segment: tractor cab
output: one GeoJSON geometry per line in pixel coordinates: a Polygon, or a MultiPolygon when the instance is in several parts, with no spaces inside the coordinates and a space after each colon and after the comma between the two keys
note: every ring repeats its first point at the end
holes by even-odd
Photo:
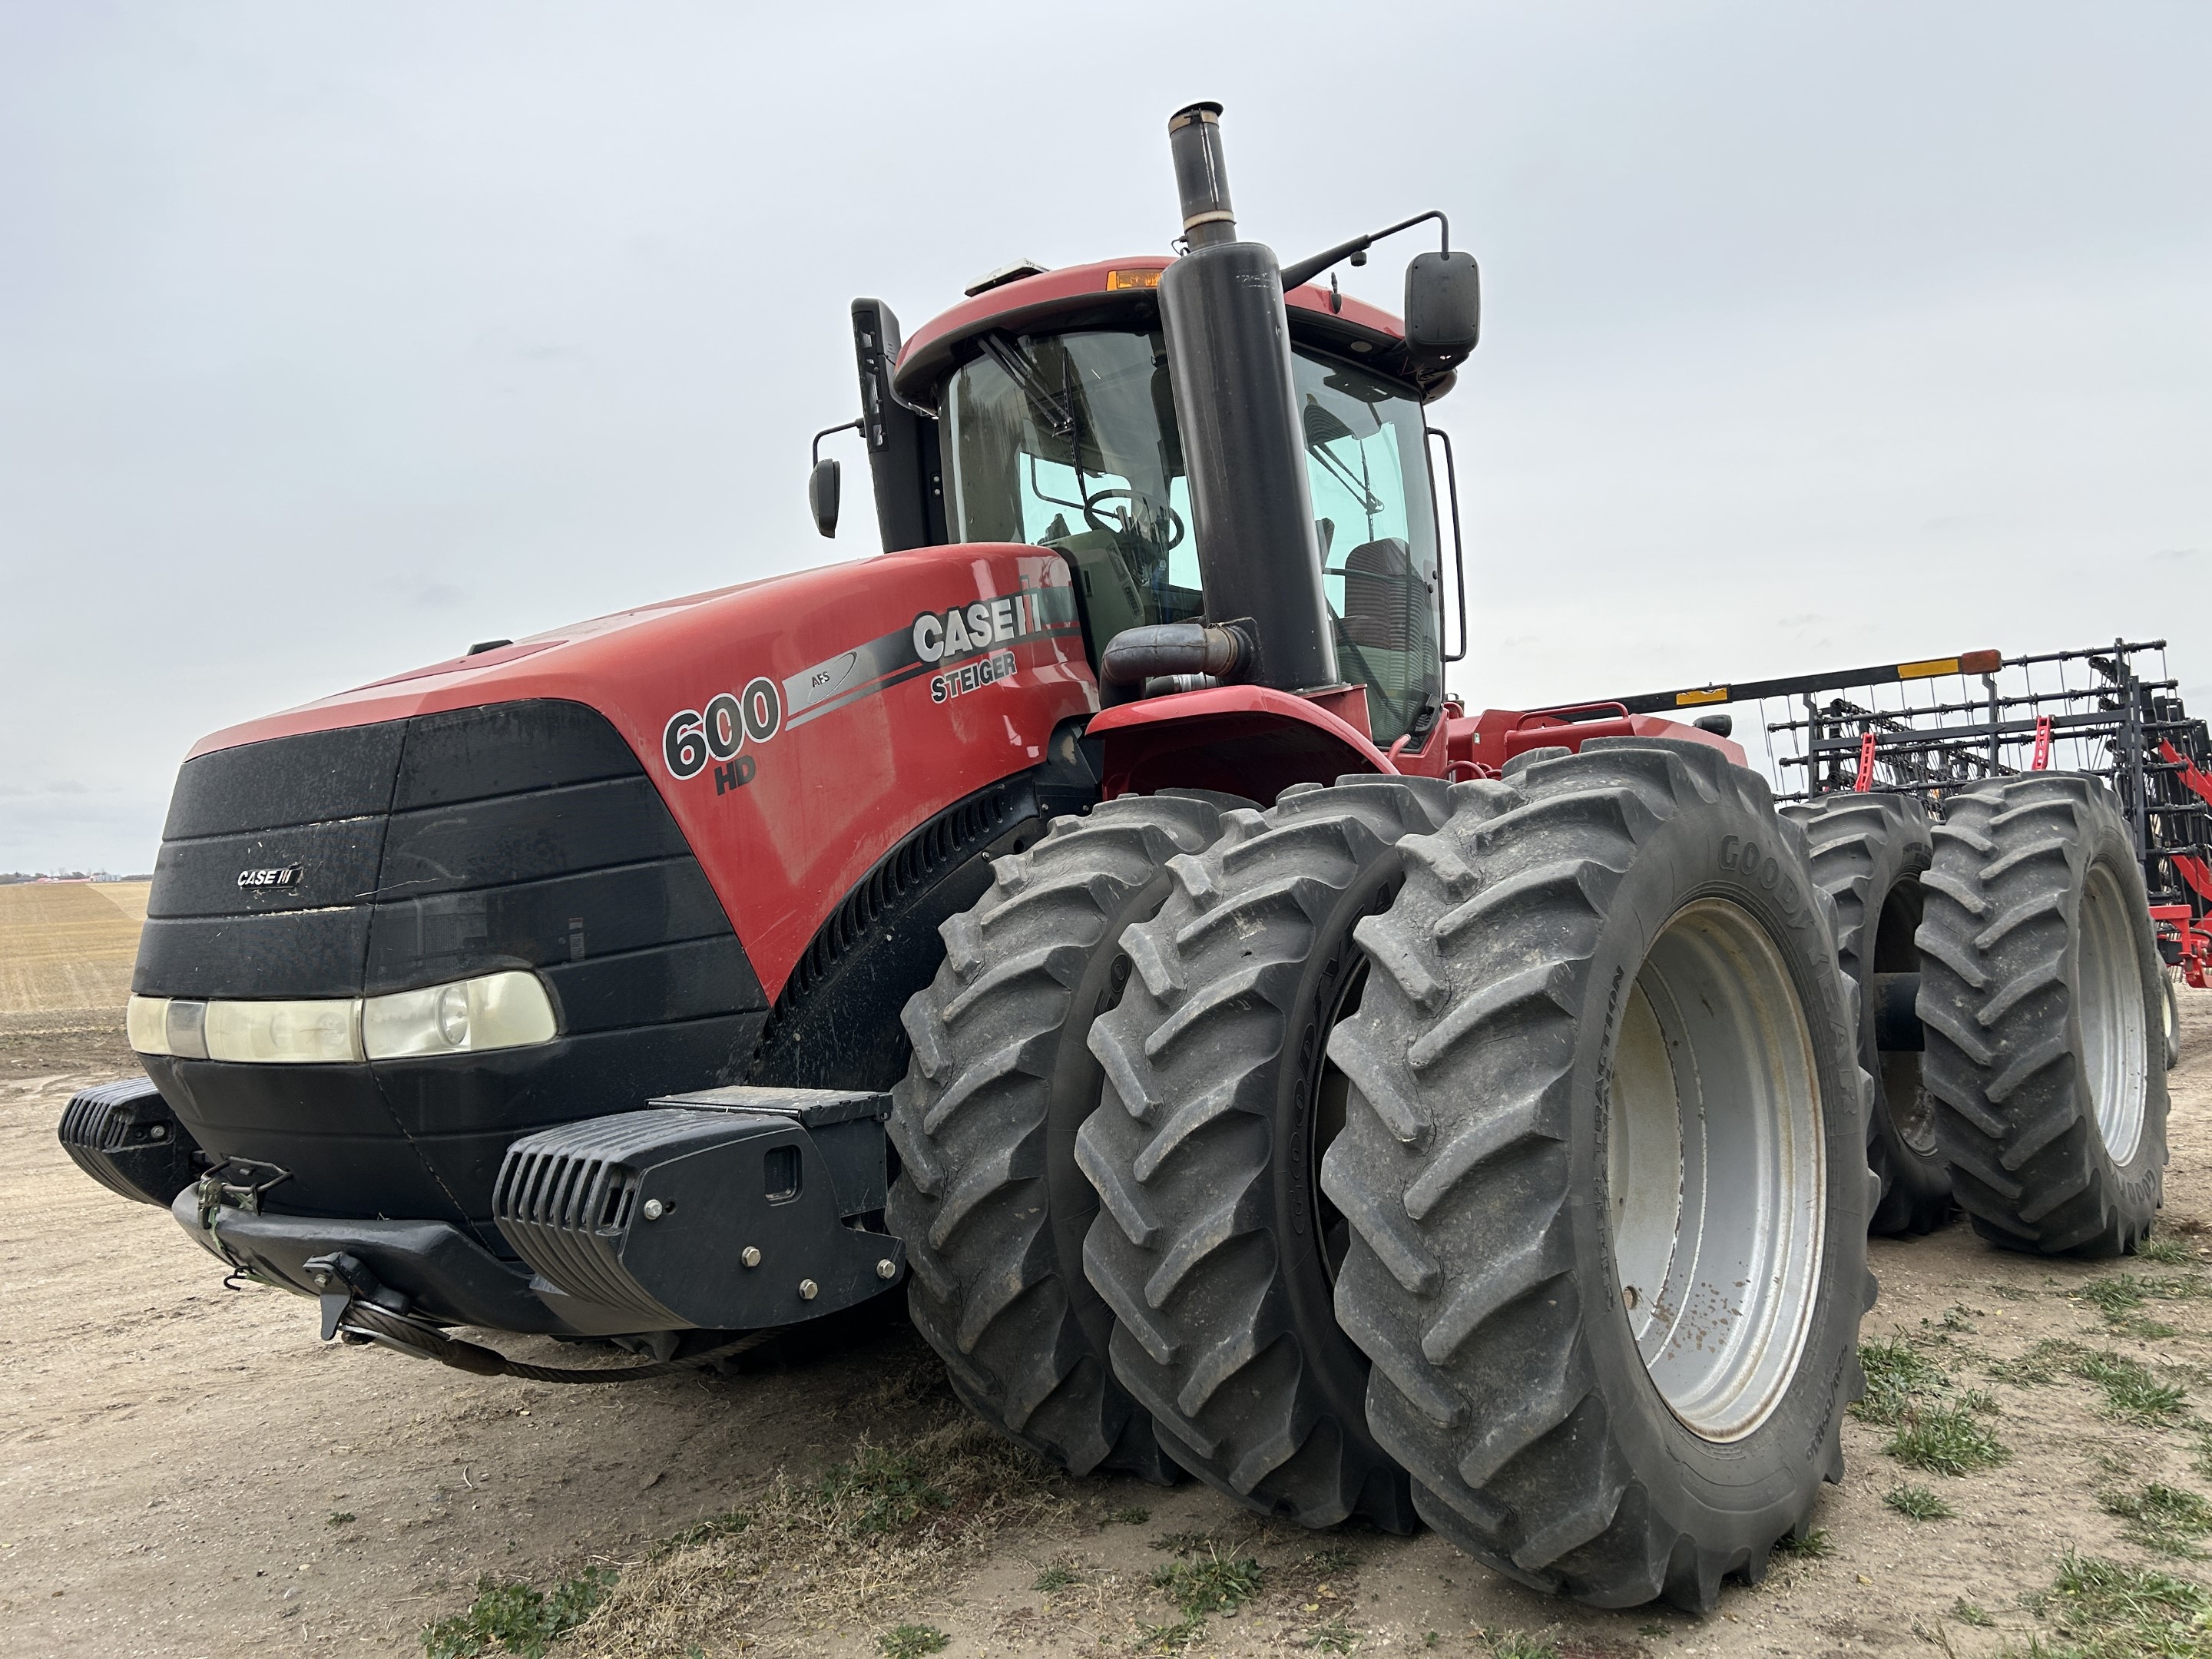
{"type": "MultiPolygon", "coordinates": [[[[909,447],[924,458],[919,469],[874,469],[888,550],[901,521],[927,526],[944,543],[1036,544],[1059,553],[1070,567],[1088,658],[1096,668],[1109,641],[1133,629],[1232,615],[1207,601],[1157,289],[1164,261],[1153,258],[1042,272],[1029,265],[979,286],[967,303],[927,325],[896,356],[896,370],[869,387],[876,339],[895,340],[896,325],[878,301],[855,302],[864,391],[870,390],[872,459],[909,447]],[[885,489],[926,490],[929,513],[882,513],[885,489]],[[877,416],[909,430],[878,435],[877,416]]],[[[1423,408],[1449,386],[1449,374],[1420,374],[1394,318],[1312,284],[1287,295],[1294,392],[1324,594],[1341,680],[1366,687],[1366,722],[1378,746],[1426,732],[1442,703],[1440,522],[1423,408]]],[[[1109,702],[1143,690],[1108,685],[1109,702]]]]}

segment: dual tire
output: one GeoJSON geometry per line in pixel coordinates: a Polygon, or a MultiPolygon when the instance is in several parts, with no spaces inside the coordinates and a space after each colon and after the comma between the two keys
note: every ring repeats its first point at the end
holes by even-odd
{"type": "Polygon", "coordinates": [[[931,984],[908,1002],[902,1018],[914,1056],[894,1094],[889,1135],[902,1169],[888,1195],[887,1224],[908,1246],[910,1316],[946,1364],[954,1390],[976,1414],[1072,1473],[1116,1469],[1165,1483],[1179,1474],[1158,1447],[1151,1417],[1115,1379],[1107,1352],[1114,1317],[1083,1273],[1082,1247],[1097,1200],[1073,1159],[1075,1132],[1098,1102],[1099,1073],[1085,1043],[1092,1022],[1119,996],[1129,967],[1118,945],[1123,930],[1158,911],[1171,887],[1170,862],[1208,847],[1220,833],[1222,798],[1169,793],[1106,801],[1085,817],[1057,818],[1042,842],[994,863],[991,890],[940,928],[947,954],[931,984]]]}
{"type": "Polygon", "coordinates": [[[1367,1417],[1379,1440],[1411,1471],[1421,1516],[1477,1559],[1520,1582],[1605,1607],[1667,1600],[1710,1609],[1726,1573],[1759,1577],[1776,1540],[1804,1523],[1822,1480],[1840,1479],[1839,1420],[1861,1389],[1856,1334],[1874,1292],[1863,1252],[1871,1189],[1851,990],[1837,967],[1828,902],[1809,882],[1802,831],[1776,816],[1764,781],[1695,744],[1617,740],[1525,757],[1498,781],[1456,786],[1454,817],[1440,834],[1405,844],[1405,891],[1359,934],[1378,970],[1331,1048],[1353,1084],[1348,1122],[1324,1162],[1324,1188],[1354,1224],[1354,1241],[1338,1284],[1338,1316],[1373,1360],[1367,1417]]]}
{"type": "Polygon", "coordinates": [[[1410,1531],[1416,1522],[1407,1474],[1370,1432],[1365,1413],[1369,1362],[1338,1323],[1334,1292],[1350,1229],[1320,1190],[1316,1161],[1343,1125],[1348,1082],[1327,1057],[1330,1032],[1357,1007],[1371,979],[1356,928],[1389,908],[1405,879],[1400,842],[1441,827],[1450,810],[1444,784],[1429,779],[1348,778],[1330,787],[1297,786],[1267,812],[1231,812],[1213,848],[1170,864],[1176,886],[1155,920],[1131,928],[1123,945],[1136,969],[1118,1006],[1093,1026],[1089,1042],[1105,1074],[1102,1103],[1078,1136],[1077,1160],[1102,1197],[1084,1252],[1087,1273],[1117,1316],[1111,1351],[1115,1372],[1149,1411],[1170,1455],[1201,1479],[1255,1509],[1317,1527],[1359,1516],[1389,1531],[1410,1531]]]}
{"type": "Polygon", "coordinates": [[[2130,829],[2107,791],[2089,778],[2043,773],[1977,783],[1950,796],[1924,884],[1928,906],[1917,938],[1923,962],[1917,1011],[1926,1034],[1925,1082],[1936,1105],[1936,1133],[1960,1203],[1981,1236],[2008,1249],[2097,1257],[2129,1254],[2148,1235],[2161,1200],[2168,1099],[2166,1073],[2166,979],[2148,923],[2147,896],[2130,829]]]}
{"type": "Polygon", "coordinates": [[[1926,809],[1914,795],[1836,793],[1781,809],[1806,834],[1813,880],[1833,902],[1839,966],[1857,991],[1860,1063],[1871,1079],[1867,1146],[1869,1163],[1881,1183],[1869,1231],[1878,1235],[1924,1235],[1944,1223],[1954,1212],[1950,1172],[1937,1146],[1934,1102],[1923,1080],[1924,1039],[1914,1013],[1920,958],[1916,937],[1926,904],[1922,882],[1935,856],[1931,826],[1926,809]]]}
{"type": "Polygon", "coordinates": [[[1619,740],[1522,757],[1503,781],[1452,786],[1373,777],[1289,793],[1267,813],[1162,797],[1110,803],[1012,861],[976,911],[946,926],[946,968],[907,1011],[915,1066],[895,1099],[892,1223],[910,1243],[915,1317],[978,1412],[1069,1468],[1188,1469],[1256,1509],[1320,1526],[1357,1515],[1397,1530],[1420,1518],[1518,1580],[1603,1605],[1711,1606],[1726,1572],[1753,1577],[1841,1467],[1836,1426],[1858,1388],[1856,1328],[1872,1292],[1863,1243],[1872,1197],[1853,991],[1837,967],[1830,901],[1809,881],[1804,833],[1777,817],[1763,782],[1701,745],[1619,740]],[[1104,881],[1077,849],[1118,818],[1131,860],[1104,881]]]}

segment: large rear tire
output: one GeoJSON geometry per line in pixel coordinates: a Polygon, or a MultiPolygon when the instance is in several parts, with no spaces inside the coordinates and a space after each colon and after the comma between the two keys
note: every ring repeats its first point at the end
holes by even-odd
{"type": "Polygon", "coordinates": [[[1165,1483],[1180,1473],[1160,1453],[1149,1418],[1114,1379],[1105,1352],[1113,1319],[1083,1274],[1082,1244],[1097,1201],[1073,1159],[1076,1128],[1098,1103],[1100,1074],[1085,1043],[1093,1018],[1112,1002],[1129,969],[1120,943],[1124,928],[1154,914],[1169,890],[1168,860],[1204,850],[1218,832],[1221,798],[1163,794],[1107,801],[1083,817],[1060,817],[1030,850],[996,861],[991,890],[941,927],[947,955],[931,985],[909,1000],[902,1017],[915,1056],[896,1091],[889,1133],[902,1167],[889,1194],[887,1224],[908,1246],[910,1316],[946,1364],[955,1391],[977,1414],[1073,1474],[1114,1468],[1165,1483]]]}
{"type": "Polygon", "coordinates": [[[2128,1254],[2148,1234],[2161,1200],[2168,1100],[2161,1044],[2163,977],[2131,834],[2108,792],[2089,778],[2043,773],[1972,784],[1949,796],[1925,886],[1929,899],[1917,939],[1924,963],[1918,1008],[1926,1034],[1925,1079],[1937,1103],[1938,1139],[1961,1204],[1983,1237],[2007,1248],[2094,1257],[2128,1254]]]}
{"type": "Polygon", "coordinates": [[[1920,965],[1915,937],[1924,904],[1920,882],[1933,857],[1933,845],[1927,812],[1916,796],[1838,793],[1782,808],[1783,816],[1803,827],[1809,842],[1814,880],[1833,902],[1840,964],[1858,991],[1861,1065],[1874,1080],[1868,1118],[1868,1161],[1882,1186],[1869,1228],[1875,1235],[1925,1235],[1947,1220],[1954,1211],[1950,1174],[1936,1145],[1933,1102],[1924,1090],[1920,1046],[1883,1047],[1876,975],[1917,975],[1920,965]]]}
{"type": "Polygon", "coordinates": [[[1088,1274],[1117,1316],[1110,1351],[1117,1376],[1150,1410],[1170,1455],[1218,1490],[1257,1510],[1319,1528],[1359,1515],[1391,1531],[1416,1524],[1405,1472],[1377,1446],[1364,1420],[1367,1360],[1336,1324],[1332,1285],[1344,1237],[1341,1220],[1320,1200],[1316,1164],[1341,1121],[1345,1080],[1326,1061],[1328,1036],[1370,980],[1353,927],[1389,904],[1403,878],[1397,843],[1444,821],[1447,790],[1437,780],[1363,777],[1288,791],[1268,812],[1228,814],[1220,840],[1203,856],[1175,860],[1177,889],[1152,922],[1132,928],[1125,942],[1137,974],[1090,1039],[1107,1076],[1102,1106],[1079,1133],[1077,1158],[1103,1199],[1084,1254],[1088,1274]]]}
{"type": "Polygon", "coordinates": [[[1336,1029],[1331,1052],[1353,1082],[1347,1124],[1324,1161],[1323,1187],[1355,1230],[1337,1288],[1338,1316],[1373,1360],[1367,1417],[1380,1442],[1412,1471],[1421,1516],[1475,1558],[1524,1583],[1607,1607],[1667,1599],[1709,1610],[1728,1571],[1758,1578],[1778,1538],[1804,1525],[1822,1480],[1841,1478],[1840,1416],[1861,1389],[1856,1335],[1875,1287],[1864,1265],[1869,1195],[1852,992],[1838,969],[1827,904],[1810,883],[1803,833],[1775,815],[1765,783],[1705,745],[1620,738],[1518,757],[1501,781],[1455,786],[1455,815],[1439,833],[1401,842],[1407,881],[1395,905],[1358,933],[1376,969],[1358,1013],[1336,1029]]]}

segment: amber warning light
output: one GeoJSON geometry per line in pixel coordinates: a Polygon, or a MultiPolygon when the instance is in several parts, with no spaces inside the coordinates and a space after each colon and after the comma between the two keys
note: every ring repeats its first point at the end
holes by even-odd
{"type": "Polygon", "coordinates": [[[1105,287],[1108,291],[1131,289],[1150,289],[1158,288],[1162,273],[1159,269],[1111,270],[1107,275],[1105,287]]]}

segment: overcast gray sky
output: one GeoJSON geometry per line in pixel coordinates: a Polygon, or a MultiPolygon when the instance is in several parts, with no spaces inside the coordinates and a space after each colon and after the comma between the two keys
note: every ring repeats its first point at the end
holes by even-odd
{"type": "MultiPolygon", "coordinates": [[[[808,435],[854,411],[845,307],[856,292],[884,296],[912,329],[981,271],[1022,254],[1055,264],[1164,247],[1176,224],[1164,118],[1192,98],[1221,100],[1243,225],[1288,257],[1431,205],[1484,262],[1486,341],[1439,416],[1459,439],[1471,536],[1475,649],[1453,684],[1477,702],[1508,705],[1996,646],[2013,652],[2166,634],[2192,704],[2212,707],[2212,15],[2203,3],[1203,5],[246,4],[0,1],[0,867],[149,869],[176,763],[202,732],[457,651],[623,605],[870,550],[864,503],[834,547],[814,536],[802,503],[808,435]]],[[[1395,310],[1397,252],[1346,275],[1348,287],[1395,310]]]]}

